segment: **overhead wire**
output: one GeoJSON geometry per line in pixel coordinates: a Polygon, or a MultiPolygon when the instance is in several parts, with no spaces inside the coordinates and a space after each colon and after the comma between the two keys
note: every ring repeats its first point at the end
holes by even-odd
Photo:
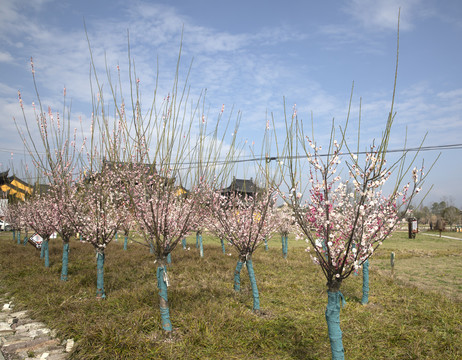
{"type": "MultiPolygon", "coordinates": [[[[225,165],[231,163],[237,164],[240,163],[264,161],[268,162],[273,161],[278,161],[299,159],[303,159],[307,155],[285,156],[275,156],[258,155],[245,158],[241,158],[232,160],[228,159],[218,160],[212,164],[216,166],[225,165]]],[[[396,149],[391,149],[387,150],[387,153],[425,152],[430,151],[458,150],[462,149],[462,143],[457,144],[452,144],[434,145],[396,149]]],[[[190,162],[185,162],[181,164],[169,164],[170,166],[181,165],[180,170],[185,170],[196,167],[202,162],[196,161],[192,161],[190,162]]],[[[26,155],[30,156],[30,154],[25,153],[21,150],[0,148],[0,152],[17,153],[21,152],[21,155],[26,155]]],[[[354,155],[363,155],[369,152],[367,151],[353,152],[354,155]]],[[[329,154],[325,153],[323,154],[319,154],[316,156],[324,157],[329,156],[329,154]]],[[[349,155],[349,153],[340,153],[339,156],[344,156],[349,155]]],[[[78,173],[74,173],[73,175],[78,175],[78,173]]]]}

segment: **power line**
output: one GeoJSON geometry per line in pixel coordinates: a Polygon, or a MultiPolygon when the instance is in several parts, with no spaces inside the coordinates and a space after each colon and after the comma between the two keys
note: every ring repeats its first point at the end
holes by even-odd
{"type": "MultiPolygon", "coordinates": [[[[462,144],[445,144],[443,145],[436,145],[417,147],[399,149],[395,149],[387,150],[387,153],[406,152],[417,152],[443,150],[453,150],[462,149],[462,144]]],[[[246,159],[237,159],[229,162],[246,162],[253,161],[264,160],[268,157],[261,155],[253,157],[250,157],[246,159]]],[[[12,153],[13,154],[21,153],[23,155],[32,156],[24,150],[0,148],[0,152],[12,153]]],[[[355,155],[366,154],[368,151],[363,151],[361,152],[354,152],[355,155]]],[[[271,159],[282,158],[288,159],[288,156],[284,157],[276,157],[270,156],[271,159]]],[[[304,155],[298,155],[292,158],[300,158],[304,157],[304,155]]],[[[220,160],[216,163],[223,163],[227,162],[227,160],[220,160]]],[[[329,155],[327,154],[319,154],[318,156],[324,157],[329,155]]],[[[46,153],[38,152],[37,155],[46,155],[46,153]]],[[[186,164],[195,164],[199,162],[191,162],[189,163],[183,163],[186,164]]],[[[348,155],[344,153],[339,155],[348,155]]]]}
{"type": "MultiPolygon", "coordinates": [[[[229,163],[241,163],[245,162],[268,161],[299,159],[303,159],[307,155],[284,156],[267,156],[259,155],[249,158],[245,159],[225,160],[219,160],[213,163],[216,165],[223,165],[229,163]]],[[[462,144],[448,144],[446,145],[439,145],[416,147],[411,148],[395,149],[388,149],[386,153],[402,153],[413,152],[434,151],[453,150],[462,149],[462,144]]],[[[363,155],[369,153],[369,151],[362,151],[360,152],[354,152],[351,154],[358,155],[363,155]]],[[[183,163],[182,165],[198,165],[201,163],[196,161],[196,162],[183,163]]],[[[333,154],[319,154],[316,156],[322,157],[326,157],[333,154]]],[[[344,156],[349,155],[349,153],[340,153],[339,156],[344,156]]]]}
{"type": "MultiPolygon", "coordinates": [[[[233,163],[235,164],[240,163],[264,161],[268,162],[273,161],[277,161],[298,159],[302,159],[306,157],[306,155],[287,156],[270,156],[258,155],[253,157],[249,157],[244,159],[224,159],[213,162],[213,165],[218,166],[233,163]]],[[[435,145],[397,149],[388,149],[386,153],[396,153],[419,152],[433,151],[456,150],[462,149],[462,144],[446,144],[444,145],[435,145]]],[[[178,170],[185,170],[196,167],[203,163],[198,161],[194,161],[192,162],[185,162],[181,164],[175,163],[169,164],[169,166],[182,165],[178,170]]],[[[0,148],[0,152],[5,152],[12,153],[22,151],[19,150],[0,148]]],[[[364,155],[369,151],[353,152],[354,155],[364,155]]],[[[316,156],[325,157],[333,154],[319,154],[316,156]]],[[[349,153],[340,153],[339,156],[344,156],[349,155],[349,153]]],[[[30,177],[35,179],[39,179],[42,177],[30,177]]],[[[40,155],[44,155],[44,153],[37,153],[40,155]]],[[[78,173],[73,173],[73,175],[78,175],[78,173]]],[[[24,154],[30,156],[30,154],[24,154]]],[[[207,165],[211,165],[209,162],[207,165]]]]}

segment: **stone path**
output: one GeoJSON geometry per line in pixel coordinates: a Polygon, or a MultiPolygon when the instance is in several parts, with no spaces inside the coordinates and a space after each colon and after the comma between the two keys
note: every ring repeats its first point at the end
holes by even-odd
{"type": "Polygon", "coordinates": [[[67,359],[74,345],[73,339],[70,339],[62,341],[56,337],[56,333],[46,327],[44,323],[35,321],[29,318],[26,311],[21,311],[15,312],[13,303],[0,296],[0,306],[2,306],[0,313],[0,360],[21,360],[25,359],[29,360],[36,359],[59,360],[67,359]]]}

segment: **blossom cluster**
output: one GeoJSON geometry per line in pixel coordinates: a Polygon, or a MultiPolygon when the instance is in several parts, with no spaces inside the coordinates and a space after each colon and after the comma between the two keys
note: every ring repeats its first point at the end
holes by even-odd
{"type": "Polygon", "coordinates": [[[122,181],[119,172],[107,167],[103,167],[100,173],[89,173],[72,188],[72,193],[68,200],[67,212],[68,220],[72,223],[75,230],[81,235],[83,240],[92,244],[98,252],[103,252],[109,242],[114,238],[115,234],[120,227],[125,217],[122,204],[125,200],[121,187],[122,181]]]}
{"type": "Polygon", "coordinates": [[[21,208],[23,212],[22,215],[23,220],[28,228],[31,228],[43,238],[47,239],[56,231],[55,202],[52,197],[45,195],[39,195],[22,204],[21,208]]]}
{"type": "Polygon", "coordinates": [[[240,255],[252,254],[257,247],[278,230],[279,222],[277,221],[278,215],[275,208],[275,192],[271,189],[263,191],[252,196],[233,193],[225,195],[212,187],[203,186],[202,191],[205,191],[208,201],[206,221],[206,227],[219,237],[228,241],[228,243],[236,248],[240,255]]]}
{"type": "Polygon", "coordinates": [[[200,217],[197,207],[198,199],[193,188],[188,194],[183,193],[182,189],[175,186],[171,172],[167,169],[160,174],[154,167],[147,166],[143,164],[133,164],[125,169],[124,183],[128,201],[134,218],[149,245],[153,246],[157,256],[161,258],[165,257],[190,231],[196,227],[200,217]]]}
{"type": "Polygon", "coordinates": [[[364,165],[360,166],[356,155],[350,154],[351,161],[347,163],[349,178],[345,180],[336,174],[340,162],[340,144],[334,140],[330,156],[325,159],[319,154],[320,148],[309,139],[305,138],[311,148],[306,157],[310,165],[309,179],[311,186],[308,200],[303,205],[295,185],[286,198],[290,201],[295,212],[295,216],[300,226],[300,236],[305,236],[310,245],[307,249],[310,253],[313,261],[321,266],[328,282],[339,281],[347,277],[370,257],[383,240],[391,234],[399,219],[399,206],[408,203],[419,190],[419,175],[423,170],[413,169],[413,183],[405,184],[400,191],[396,189],[388,196],[383,196],[382,189],[392,173],[387,167],[383,152],[372,145],[364,157],[364,165]]]}

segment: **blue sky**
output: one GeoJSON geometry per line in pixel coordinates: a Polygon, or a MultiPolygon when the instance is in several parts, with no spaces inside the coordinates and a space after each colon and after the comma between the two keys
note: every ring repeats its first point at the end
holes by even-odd
{"type": "MultiPolygon", "coordinates": [[[[19,171],[24,151],[12,119],[22,117],[16,93],[21,91],[28,118],[33,121],[30,104],[36,100],[30,68],[30,57],[33,56],[40,95],[44,105],[61,112],[63,87],[67,89],[67,101],[72,100],[72,120],[77,124],[79,116],[85,124],[91,115],[89,72],[90,59],[83,23],[85,21],[99,73],[104,76],[104,52],[111,72],[119,65],[123,72],[127,63],[127,28],[130,32],[131,53],[145,94],[153,90],[158,57],[160,72],[159,93],[167,93],[173,76],[183,25],[184,29],[182,61],[184,70],[193,61],[190,83],[194,95],[207,88],[207,105],[213,120],[225,103],[225,113],[232,108],[242,111],[240,131],[241,137],[258,143],[265,128],[267,113],[274,114],[277,132],[282,133],[283,96],[289,109],[296,103],[298,116],[309,123],[312,113],[318,142],[326,141],[333,117],[339,125],[345,120],[351,88],[354,80],[351,130],[357,126],[360,98],[362,99],[361,126],[364,145],[380,135],[390,109],[395,67],[398,10],[401,6],[399,67],[395,109],[397,113],[390,148],[402,149],[407,126],[407,146],[417,146],[428,131],[425,146],[462,144],[462,4],[459,0],[447,1],[430,0],[276,1],[223,1],[219,0],[173,1],[88,1],[44,0],[26,1],[0,0],[0,125],[0,171],[14,166],[19,171]]],[[[462,209],[462,173],[461,150],[445,150],[427,180],[427,186],[435,185],[425,203],[445,200],[462,209]]],[[[439,153],[431,151],[422,154],[429,165],[439,153]]]]}

